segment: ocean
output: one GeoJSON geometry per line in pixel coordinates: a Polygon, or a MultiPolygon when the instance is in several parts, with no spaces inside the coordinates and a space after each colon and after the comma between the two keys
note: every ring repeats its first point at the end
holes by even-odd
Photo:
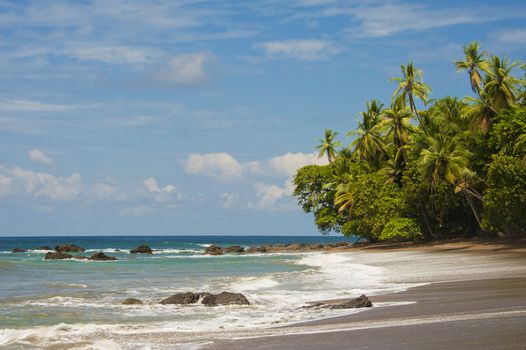
{"type": "MultiPolygon", "coordinates": [[[[247,247],[257,245],[295,243],[333,243],[353,240],[334,236],[130,236],[101,237],[0,237],[0,347],[32,346],[35,342],[43,346],[72,342],[88,333],[99,334],[158,331],[204,332],[220,329],[232,330],[283,325],[345,314],[357,310],[304,309],[305,303],[320,300],[387,293],[406,289],[407,285],[387,282],[385,268],[361,263],[350,253],[326,254],[322,252],[290,253],[267,253],[213,256],[204,255],[204,249],[212,243],[222,246],[239,245],[247,247]],[[217,293],[224,291],[243,293],[250,302],[250,306],[159,305],[159,301],[175,293],[188,291],[217,293]],[[87,250],[82,255],[89,256],[98,251],[117,257],[118,261],[44,260],[46,251],[38,248],[44,246],[53,247],[65,243],[77,244],[87,250]],[[130,249],[146,243],[154,250],[154,255],[130,254],[130,249]],[[130,297],[141,299],[146,305],[124,306],[121,302],[130,297]],[[11,253],[14,248],[30,249],[24,253],[11,253]]],[[[118,344],[123,348],[133,348],[131,344],[118,344]]]]}

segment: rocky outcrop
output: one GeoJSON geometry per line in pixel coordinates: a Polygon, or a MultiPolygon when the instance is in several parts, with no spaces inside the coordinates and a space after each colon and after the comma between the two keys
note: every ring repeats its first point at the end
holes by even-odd
{"type": "Polygon", "coordinates": [[[58,252],[84,252],[85,250],[85,249],[77,245],[73,244],[66,244],[62,245],[59,245],[55,246],[55,250],[58,252]]]}
{"type": "Polygon", "coordinates": [[[211,245],[205,248],[205,254],[212,255],[222,255],[223,253],[223,251],[221,247],[214,244],[211,245]]]}
{"type": "Polygon", "coordinates": [[[130,251],[131,254],[153,254],[153,252],[149,246],[145,244],[143,244],[131,250],[130,251]]]}
{"type": "Polygon", "coordinates": [[[248,253],[253,253],[257,252],[258,247],[256,246],[252,246],[250,247],[245,251],[248,253]]]}
{"type": "Polygon", "coordinates": [[[144,303],[140,300],[135,298],[127,298],[126,300],[122,302],[122,305],[141,305],[144,303]]]}
{"type": "Polygon", "coordinates": [[[356,308],[373,307],[372,303],[368,297],[364,294],[360,296],[361,297],[346,300],[342,302],[336,302],[338,303],[330,302],[324,302],[316,303],[303,307],[306,308],[314,308],[316,307],[332,309],[347,309],[356,308]]]}
{"type": "Polygon", "coordinates": [[[202,300],[202,304],[207,306],[226,305],[251,305],[247,299],[243,294],[239,293],[222,292],[222,293],[216,295],[212,294],[205,296],[202,300]]]}
{"type": "Polygon", "coordinates": [[[116,257],[108,256],[102,252],[98,252],[94,254],[88,259],[98,261],[113,261],[118,259],[116,257]]]}
{"type": "Polygon", "coordinates": [[[12,253],[22,253],[27,252],[27,250],[22,248],[14,248],[12,251],[12,253]]]}
{"type": "Polygon", "coordinates": [[[194,304],[201,300],[202,304],[207,306],[228,305],[251,305],[247,299],[243,294],[237,293],[223,292],[219,294],[213,294],[205,292],[195,293],[189,292],[184,293],[177,293],[167,298],[160,301],[160,304],[166,305],[173,304],[183,305],[194,304]]]}
{"type": "Polygon", "coordinates": [[[42,246],[36,249],[40,250],[52,250],[52,248],[48,246],[42,246]]]}
{"type": "Polygon", "coordinates": [[[45,259],[48,260],[53,260],[66,259],[70,259],[74,256],[66,253],[58,252],[48,252],[47,254],[46,252],[45,259]]]}
{"type": "Polygon", "coordinates": [[[167,298],[160,301],[160,304],[166,305],[169,304],[181,304],[179,305],[193,304],[198,302],[201,296],[202,295],[206,293],[197,293],[187,292],[185,293],[177,293],[167,298]]]}
{"type": "Polygon", "coordinates": [[[223,249],[223,253],[243,253],[245,251],[244,247],[238,246],[231,246],[223,249]]]}
{"type": "Polygon", "coordinates": [[[268,250],[266,246],[258,246],[256,251],[262,253],[267,253],[268,250]]]}

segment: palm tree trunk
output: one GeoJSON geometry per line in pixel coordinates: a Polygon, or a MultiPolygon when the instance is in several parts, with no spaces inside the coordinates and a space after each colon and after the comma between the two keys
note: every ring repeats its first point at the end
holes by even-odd
{"type": "Polygon", "coordinates": [[[464,191],[463,192],[468,202],[473,213],[478,224],[480,228],[484,231],[483,226],[482,228],[481,222],[479,216],[476,211],[476,209],[474,205],[468,195],[468,192],[464,191]]]}
{"type": "Polygon", "coordinates": [[[437,238],[433,232],[430,225],[426,214],[420,202],[418,205],[418,208],[424,220],[424,222],[428,231],[428,232],[431,237],[436,239],[437,238]]]}

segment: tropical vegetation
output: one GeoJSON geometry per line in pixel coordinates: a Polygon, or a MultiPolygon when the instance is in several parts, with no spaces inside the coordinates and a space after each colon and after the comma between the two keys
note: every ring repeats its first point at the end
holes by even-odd
{"type": "Polygon", "coordinates": [[[328,158],[328,165],[310,165],[299,169],[294,179],[294,194],[303,210],[314,215],[316,227],[325,235],[333,231],[347,236],[356,235],[372,241],[401,241],[426,240],[479,235],[507,237],[526,236],[526,95],[525,64],[519,67],[519,63],[481,51],[476,41],[464,47],[464,58],[453,62],[456,69],[467,73],[467,86],[473,95],[462,98],[448,96],[431,100],[432,88],[423,81],[423,73],[411,62],[401,66],[401,76],[389,79],[397,84],[388,106],[376,99],[367,102],[365,111],[360,114],[357,128],[345,134],[351,139],[347,146],[336,140],[338,133],[328,128],[318,147],[319,156],[328,158]]]}

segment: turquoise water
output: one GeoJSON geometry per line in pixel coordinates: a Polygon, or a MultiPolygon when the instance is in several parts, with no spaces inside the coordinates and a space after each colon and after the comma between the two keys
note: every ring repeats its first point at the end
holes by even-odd
{"type": "Polygon", "coordinates": [[[30,345],[36,342],[51,345],[79,338],[150,330],[203,331],[264,327],[338,315],[343,311],[302,309],[306,302],[332,298],[356,296],[364,292],[371,293],[393,288],[381,283],[385,273],[382,269],[353,261],[352,254],[296,253],[278,253],[212,256],[204,255],[204,248],[210,244],[250,246],[254,245],[284,243],[332,243],[343,241],[342,237],[235,237],[231,236],[169,237],[52,237],[0,238],[0,346],[30,345]],[[250,302],[251,306],[230,306],[208,307],[199,304],[187,306],[175,305],[160,305],[159,301],[175,293],[188,291],[216,293],[226,291],[244,293],[250,302]],[[74,260],[44,261],[45,250],[35,249],[45,245],[51,247],[65,243],[77,244],[88,250],[81,255],[89,256],[100,250],[120,260],[107,262],[74,260]],[[144,243],[154,249],[154,255],[130,254],[128,250],[144,243]],[[145,304],[140,306],[123,306],[121,302],[130,297],[142,299],[145,304]],[[33,249],[25,253],[10,253],[15,247],[33,249]]]}

